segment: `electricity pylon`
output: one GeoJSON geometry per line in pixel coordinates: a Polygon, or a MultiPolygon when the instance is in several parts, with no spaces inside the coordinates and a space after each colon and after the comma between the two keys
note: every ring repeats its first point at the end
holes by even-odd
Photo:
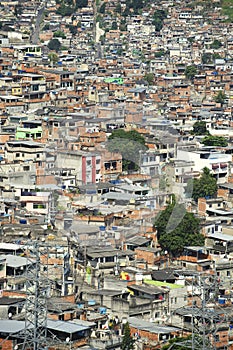
{"type": "Polygon", "coordinates": [[[47,247],[36,240],[27,248],[30,253],[30,257],[28,257],[27,270],[26,293],[25,316],[25,328],[20,336],[24,337],[23,338],[22,350],[43,350],[47,348],[47,301],[50,291],[50,284],[48,276],[48,264],[41,264],[41,253],[48,259],[48,247],[47,247]],[[40,251],[41,249],[46,250],[46,253],[40,251]]]}

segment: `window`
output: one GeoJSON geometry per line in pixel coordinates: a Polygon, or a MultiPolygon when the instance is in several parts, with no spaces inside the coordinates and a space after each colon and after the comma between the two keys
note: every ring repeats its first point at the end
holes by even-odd
{"type": "Polygon", "coordinates": [[[155,175],[155,167],[151,167],[150,170],[150,175],[153,176],[155,175]]]}
{"type": "Polygon", "coordinates": [[[16,153],[16,157],[20,157],[20,153],[16,153]]]}
{"type": "Polygon", "coordinates": [[[30,171],[30,166],[24,166],[23,169],[25,171],[30,171]]]}
{"type": "Polygon", "coordinates": [[[24,284],[22,282],[20,285],[19,283],[16,287],[16,290],[22,290],[24,288],[24,284]]]}
{"type": "Polygon", "coordinates": [[[46,204],[43,204],[39,203],[41,204],[35,203],[33,203],[33,209],[46,209],[46,204]]]}
{"type": "Polygon", "coordinates": [[[231,271],[227,270],[227,277],[230,277],[230,272],[231,271]]]}

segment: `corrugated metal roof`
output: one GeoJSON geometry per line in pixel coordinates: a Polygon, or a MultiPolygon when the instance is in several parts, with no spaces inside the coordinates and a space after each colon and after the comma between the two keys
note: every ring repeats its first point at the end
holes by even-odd
{"type": "Polygon", "coordinates": [[[140,330],[144,330],[148,331],[152,333],[164,334],[168,334],[172,332],[176,332],[180,330],[179,328],[167,326],[160,326],[155,324],[151,322],[145,321],[144,320],[132,317],[130,317],[129,320],[129,325],[140,330]]]}
{"type": "Polygon", "coordinates": [[[90,329],[90,327],[81,325],[74,322],[67,321],[53,320],[47,320],[47,328],[51,330],[55,330],[60,332],[71,333],[69,334],[83,331],[90,329]]]}
{"type": "Polygon", "coordinates": [[[6,259],[6,262],[7,266],[15,268],[32,264],[35,262],[31,259],[29,259],[27,258],[14,255],[0,255],[0,259],[6,259]]]}
{"type": "Polygon", "coordinates": [[[9,320],[3,319],[5,320],[0,320],[0,333],[16,333],[22,331],[25,327],[25,322],[23,321],[9,320]]]}

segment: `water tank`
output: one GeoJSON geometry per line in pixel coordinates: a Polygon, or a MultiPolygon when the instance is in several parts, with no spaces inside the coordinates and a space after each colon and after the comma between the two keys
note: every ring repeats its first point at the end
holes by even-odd
{"type": "Polygon", "coordinates": [[[77,306],[79,308],[84,308],[84,303],[78,303],[77,306]]]}
{"type": "Polygon", "coordinates": [[[218,301],[220,305],[224,305],[226,303],[226,299],[224,298],[219,298],[218,301]]]}
{"type": "Polygon", "coordinates": [[[99,307],[99,313],[103,315],[104,314],[106,314],[106,308],[104,307],[99,307]]]}

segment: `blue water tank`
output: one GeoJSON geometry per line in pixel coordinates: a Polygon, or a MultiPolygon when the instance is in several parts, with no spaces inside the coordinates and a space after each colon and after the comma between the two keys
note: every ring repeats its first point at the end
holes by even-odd
{"type": "Polygon", "coordinates": [[[106,226],[99,226],[100,231],[105,231],[106,230],[106,226]]]}
{"type": "Polygon", "coordinates": [[[103,315],[104,314],[106,314],[106,308],[104,307],[99,307],[99,313],[103,315]]]}
{"type": "Polygon", "coordinates": [[[77,303],[77,307],[81,309],[82,308],[84,308],[84,303],[77,303]]]}
{"type": "Polygon", "coordinates": [[[226,301],[226,299],[224,298],[219,298],[218,301],[220,305],[224,305],[226,301]]]}
{"type": "Polygon", "coordinates": [[[20,219],[19,223],[20,221],[20,224],[27,224],[27,220],[25,219],[20,219]]]}

